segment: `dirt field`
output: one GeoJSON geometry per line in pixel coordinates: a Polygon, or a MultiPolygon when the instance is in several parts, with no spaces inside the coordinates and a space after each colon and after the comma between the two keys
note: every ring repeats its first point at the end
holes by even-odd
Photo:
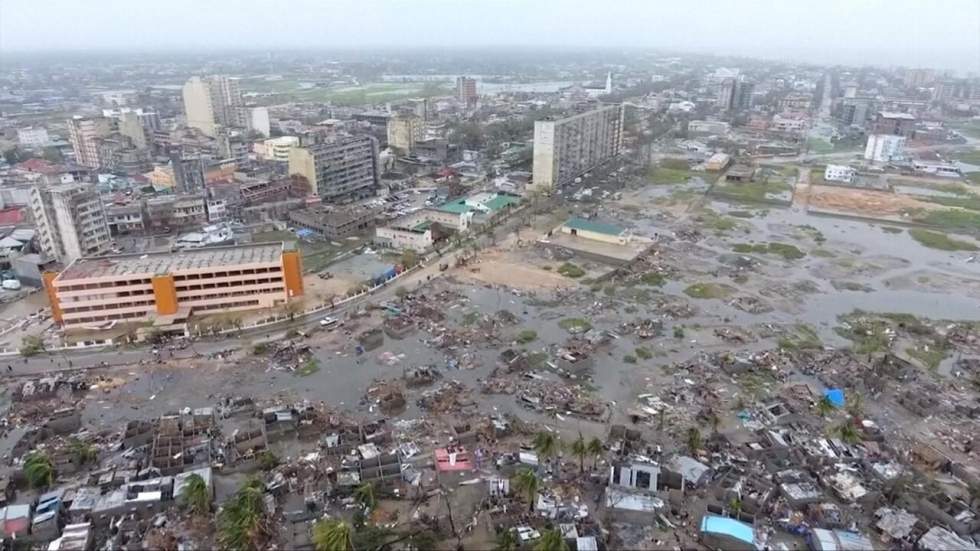
{"type": "Polygon", "coordinates": [[[919,201],[907,196],[892,193],[866,190],[848,189],[838,187],[811,185],[809,192],[809,205],[814,208],[849,212],[869,216],[895,216],[910,209],[935,209],[940,205],[919,201]]]}
{"type": "Polygon", "coordinates": [[[551,290],[573,286],[574,282],[565,276],[530,265],[521,261],[515,253],[493,249],[479,256],[478,262],[453,270],[454,275],[471,279],[479,282],[530,290],[539,289],[547,289],[551,290]]]}

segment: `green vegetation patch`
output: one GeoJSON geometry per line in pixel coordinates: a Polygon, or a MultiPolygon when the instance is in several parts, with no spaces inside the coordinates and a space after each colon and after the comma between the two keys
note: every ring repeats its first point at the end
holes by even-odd
{"type": "Polygon", "coordinates": [[[687,295],[693,298],[704,299],[724,299],[729,297],[734,293],[735,289],[727,285],[715,283],[696,283],[685,288],[683,292],[687,295]]]}
{"type": "Polygon", "coordinates": [[[792,245],[774,242],[766,244],[762,243],[750,244],[752,243],[740,243],[733,245],[733,251],[743,254],[771,254],[780,256],[787,260],[797,260],[805,257],[806,253],[792,245]]]}
{"type": "Polygon", "coordinates": [[[590,330],[592,326],[589,320],[582,318],[566,318],[559,321],[559,327],[571,333],[575,334],[584,333],[590,330]]]}
{"type": "Polygon", "coordinates": [[[905,230],[902,228],[890,226],[882,226],[881,228],[883,232],[894,234],[899,234],[903,232],[905,230]]]}
{"type": "Polygon", "coordinates": [[[764,181],[724,183],[719,182],[715,187],[715,191],[719,194],[738,201],[749,202],[788,202],[789,198],[781,198],[780,196],[792,190],[792,185],[782,181],[764,181]]]}
{"type": "Polygon", "coordinates": [[[923,344],[906,349],[906,353],[911,357],[919,361],[927,368],[931,370],[936,370],[948,354],[948,347],[940,341],[934,341],[927,344],[923,344]]]}
{"type": "Polygon", "coordinates": [[[633,364],[637,363],[637,357],[632,355],[628,354],[624,355],[623,359],[624,363],[633,364]]]}
{"type": "Polygon", "coordinates": [[[824,346],[816,332],[811,326],[804,324],[799,324],[794,326],[790,332],[779,340],[779,347],[788,350],[807,350],[820,349],[824,346]]]}
{"type": "Polygon", "coordinates": [[[918,211],[913,213],[915,219],[925,224],[942,228],[955,229],[980,230],[980,212],[975,212],[967,210],[951,209],[940,209],[942,210],[918,211]]]}
{"type": "Polygon", "coordinates": [[[657,272],[645,272],[641,277],[640,281],[645,285],[660,287],[664,285],[667,281],[667,277],[662,274],[657,272]]]}
{"type": "Polygon", "coordinates": [[[980,150],[975,149],[968,151],[964,151],[953,154],[953,159],[966,163],[976,165],[980,165],[980,150]]]}
{"type": "Polygon", "coordinates": [[[638,347],[633,351],[636,357],[644,360],[648,360],[653,358],[653,353],[648,349],[644,347],[638,347]]]}
{"type": "Polygon", "coordinates": [[[535,330],[527,329],[519,332],[517,335],[515,340],[520,344],[527,344],[536,340],[538,336],[535,330]]]}
{"type": "Polygon", "coordinates": [[[654,185],[669,185],[686,183],[694,175],[690,170],[682,169],[676,169],[661,167],[652,167],[647,174],[647,180],[654,185]]]}
{"type": "Polygon", "coordinates": [[[314,358],[310,358],[305,362],[294,372],[297,376],[301,376],[303,377],[312,375],[316,373],[320,370],[319,362],[314,358]]]}
{"type": "Polygon", "coordinates": [[[931,231],[919,228],[914,228],[909,230],[910,236],[924,246],[935,249],[950,251],[977,251],[978,247],[975,243],[954,239],[943,233],[931,231]]]}
{"type": "Polygon", "coordinates": [[[583,276],[586,272],[580,267],[572,263],[566,262],[558,268],[557,272],[562,275],[571,278],[578,278],[583,276]]]}

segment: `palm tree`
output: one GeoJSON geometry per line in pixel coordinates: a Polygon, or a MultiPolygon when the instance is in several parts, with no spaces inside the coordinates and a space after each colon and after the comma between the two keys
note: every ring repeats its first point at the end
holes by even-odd
{"type": "Polygon", "coordinates": [[[187,479],[184,486],[181,490],[179,498],[183,506],[193,513],[199,515],[204,515],[210,512],[211,504],[211,496],[206,482],[199,474],[191,474],[187,479]]]}
{"type": "Polygon", "coordinates": [[[818,412],[821,417],[825,417],[829,415],[835,408],[832,402],[828,396],[824,396],[819,400],[817,404],[817,408],[818,412]]]}
{"type": "Polygon", "coordinates": [[[570,445],[570,451],[573,456],[578,458],[580,465],[580,474],[584,472],[584,461],[589,452],[588,446],[584,438],[580,432],[578,438],[570,445]]]}
{"type": "Polygon", "coordinates": [[[552,529],[548,529],[541,532],[541,536],[533,546],[533,551],[569,551],[569,547],[567,543],[564,539],[560,531],[552,529]]]}
{"type": "Polygon", "coordinates": [[[535,472],[529,468],[524,468],[519,471],[511,482],[516,490],[527,495],[529,503],[529,512],[533,512],[534,508],[534,501],[538,491],[539,481],[535,472]]]}
{"type": "Polygon", "coordinates": [[[354,551],[352,539],[352,527],[341,519],[323,519],[315,523],[313,527],[312,541],[316,551],[354,551]]]}
{"type": "Polygon", "coordinates": [[[849,444],[855,444],[860,442],[861,438],[853,423],[849,420],[848,420],[841,423],[835,430],[835,431],[842,441],[849,444]]]}
{"type": "Polygon", "coordinates": [[[540,431],[535,436],[533,446],[540,458],[549,458],[557,455],[559,445],[558,440],[553,433],[546,431],[540,431]]]}
{"type": "Polygon", "coordinates": [[[588,453],[593,456],[593,470],[597,469],[598,458],[604,453],[604,449],[602,441],[597,437],[593,437],[589,442],[587,446],[588,453]]]}
{"type": "Polygon", "coordinates": [[[43,452],[31,452],[26,458],[24,462],[23,469],[25,476],[32,488],[44,488],[50,486],[53,482],[55,478],[55,471],[51,460],[47,454],[43,452]]]}
{"type": "Polygon", "coordinates": [[[70,452],[76,464],[83,465],[95,461],[98,455],[97,450],[94,446],[90,444],[77,439],[71,439],[69,445],[70,452]]]}
{"type": "Polygon", "coordinates": [[[516,533],[511,529],[506,529],[497,533],[495,551],[517,551],[520,546],[516,533]]]}
{"type": "Polygon", "coordinates": [[[218,518],[218,542],[221,547],[232,549],[258,549],[262,547],[266,532],[263,522],[263,517],[265,513],[263,497],[265,489],[264,484],[255,478],[245,483],[228,505],[223,508],[218,518]]]}
{"type": "Polygon", "coordinates": [[[376,506],[377,502],[374,485],[371,483],[364,483],[355,490],[354,495],[357,501],[368,510],[372,509],[376,506]]]}
{"type": "Polygon", "coordinates": [[[689,427],[687,434],[687,446],[690,453],[695,454],[702,448],[702,442],[701,433],[697,427],[689,427]]]}
{"type": "Polygon", "coordinates": [[[859,392],[855,391],[850,393],[850,398],[847,402],[847,410],[855,418],[863,418],[863,397],[859,392]]]}

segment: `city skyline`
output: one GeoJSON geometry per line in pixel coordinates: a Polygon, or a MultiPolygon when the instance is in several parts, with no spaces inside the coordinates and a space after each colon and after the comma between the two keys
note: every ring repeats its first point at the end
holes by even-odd
{"type": "Polygon", "coordinates": [[[411,3],[380,0],[364,2],[339,1],[324,5],[304,0],[291,3],[288,10],[260,10],[257,2],[229,3],[221,0],[203,5],[183,0],[144,7],[136,13],[119,0],[99,0],[80,7],[61,0],[46,3],[43,11],[23,0],[7,0],[0,8],[0,52],[114,51],[303,50],[491,48],[636,48],[846,65],[902,65],[956,70],[965,73],[980,71],[980,4],[964,0],[943,3],[942,9],[914,0],[851,3],[834,0],[814,10],[768,1],[739,2],[734,5],[708,0],[692,4],[661,4],[639,7],[620,1],[573,7],[557,0],[531,3],[520,0],[504,0],[479,4],[423,0],[411,3]],[[78,22],[93,13],[99,16],[88,28],[78,29],[78,22]],[[434,32],[418,33],[421,28],[438,29],[434,32]]]}

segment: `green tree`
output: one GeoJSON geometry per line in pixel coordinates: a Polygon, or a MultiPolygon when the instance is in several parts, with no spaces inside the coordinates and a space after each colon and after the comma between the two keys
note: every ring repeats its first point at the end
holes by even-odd
{"type": "Polygon", "coordinates": [[[580,473],[584,473],[584,463],[585,459],[589,454],[588,446],[584,438],[580,432],[578,438],[573,441],[569,448],[572,455],[579,460],[580,473]]]}
{"type": "Polygon", "coordinates": [[[846,420],[838,425],[834,431],[840,438],[843,442],[850,444],[855,444],[861,442],[861,437],[854,424],[851,420],[846,420]]]}
{"type": "Polygon", "coordinates": [[[541,536],[535,543],[533,547],[533,551],[569,551],[569,547],[559,530],[547,529],[540,532],[541,536]]]}
{"type": "Polygon", "coordinates": [[[823,396],[817,403],[817,409],[818,413],[821,417],[825,417],[829,415],[833,412],[835,408],[832,402],[828,396],[823,396]]]}
{"type": "Polygon", "coordinates": [[[559,444],[558,440],[554,434],[548,431],[540,431],[535,436],[533,446],[540,458],[548,458],[556,456],[559,450],[559,444]]]}
{"type": "Polygon", "coordinates": [[[316,551],[354,551],[352,536],[352,527],[341,519],[324,519],[315,523],[313,528],[312,541],[316,551]]]}
{"type": "Polygon", "coordinates": [[[849,396],[846,402],[848,412],[855,418],[862,418],[864,413],[863,406],[863,396],[858,391],[852,391],[849,396]]]}
{"type": "Polygon", "coordinates": [[[593,458],[593,470],[597,469],[598,461],[599,457],[601,457],[604,452],[603,442],[597,437],[593,437],[588,443],[587,448],[589,453],[593,458]]]}
{"type": "Polygon", "coordinates": [[[740,499],[736,498],[732,498],[729,503],[729,508],[734,515],[737,516],[741,513],[742,509],[742,503],[740,499]]]}
{"type": "Polygon", "coordinates": [[[365,483],[356,488],[354,495],[355,499],[364,507],[368,510],[372,510],[377,504],[377,501],[374,484],[370,483],[365,483]]]}
{"type": "Polygon", "coordinates": [[[199,474],[192,474],[186,478],[184,486],[181,490],[179,497],[180,502],[182,506],[192,513],[198,515],[205,515],[209,513],[211,509],[211,495],[206,482],[199,474]]]}
{"type": "Polygon", "coordinates": [[[261,481],[253,479],[246,482],[239,490],[228,505],[221,510],[218,517],[218,542],[221,547],[236,550],[261,549],[267,535],[267,530],[263,518],[265,514],[263,497],[265,488],[261,481]]]}
{"type": "Polygon", "coordinates": [[[264,450],[257,456],[259,467],[260,469],[268,471],[273,469],[280,464],[279,458],[270,450],[264,450]]]}
{"type": "Polygon", "coordinates": [[[52,484],[55,478],[56,473],[52,462],[49,456],[45,452],[36,451],[29,453],[24,462],[23,469],[25,477],[32,488],[46,488],[52,484]]]}
{"type": "Polygon", "coordinates": [[[29,335],[21,338],[21,346],[19,350],[20,354],[25,357],[28,357],[36,355],[45,351],[44,340],[39,336],[29,335]]]}
{"type": "Polygon", "coordinates": [[[409,249],[405,249],[402,253],[401,258],[401,263],[404,268],[407,269],[414,267],[419,262],[418,255],[414,250],[409,249]]]}
{"type": "Polygon", "coordinates": [[[50,146],[43,149],[42,157],[47,161],[57,164],[62,163],[64,160],[63,156],[60,151],[57,147],[50,146]]]}
{"type": "Polygon", "coordinates": [[[70,453],[74,461],[78,465],[84,465],[95,461],[98,455],[97,450],[92,444],[74,438],[69,441],[69,447],[70,453]]]}
{"type": "Polygon", "coordinates": [[[687,432],[687,446],[690,454],[695,454],[702,448],[702,439],[700,431],[697,427],[690,427],[687,432]]]}
{"type": "Polygon", "coordinates": [[[527,496],[529,504],[529,512],[533,512],[535,498],[537,494],[539,486],[539,480],[536,473],[531,468],[523,468],[516,474],[511,483],[516,491],[527,496]]]}
{"type": "Polygon", "coordinates": [[[517,551],[520,547],[520,543],[514,530],[507,528],[497,533],[495,545],[495,551],[517,551]]]}

